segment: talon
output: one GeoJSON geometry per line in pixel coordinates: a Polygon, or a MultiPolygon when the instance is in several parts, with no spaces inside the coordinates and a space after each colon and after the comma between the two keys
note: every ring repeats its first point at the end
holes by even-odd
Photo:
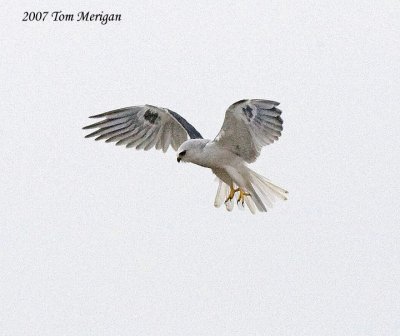
{"type": "Polygon", "coordinates": [[[240,202],[243,206],[244,204],[245,196],[251,196],[250,193],[245,192],[243,189],[239,188],[234,189],[232,186],[231,186],[229,194],[226,200],[225,199],[225,203],[230,202],[234,197],[236,192],[239,192],[239,196],[237,202],[238,205],[239,203],[240,202]]]}
{"type": "Polygon", "coordinates": [[[225,203],[228,202],[233,199],[236,192],[240,191],[240,188],[234,189],[231,185],[229,194],[226,200],[225,199],[225,203]]]}
{"type": "Polygon", "coordinates": [[[245,197],[246,196],[251,196],[250,193],[248,193],[244,191],[240,188],[239,189],[239,198],[237,202],[239,203],[239,200],[242,204],[243,206],[245,197]]]}

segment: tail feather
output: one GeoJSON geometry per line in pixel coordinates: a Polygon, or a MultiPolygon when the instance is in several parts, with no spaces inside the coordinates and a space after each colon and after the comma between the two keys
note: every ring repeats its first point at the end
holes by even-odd
{"type": "Polygon", "coordinates": [[[251,171],[251,175],[256,179],[263,185],[265,185],[268,189],[272,191],[273,195],[283,200],[287,200],[287,197],[288,191],[274,184],[269,180],[253,171],[251,171]]]}
{"type": "Polygon", "coordinates": [[[263,201],[258,194],[254,188],[252,184],[249,183],[246,187],[247,190],[250,194],[251,195],[247,197],[249,197],[252,199],[255,204],[255,205],[260,212],[267,212],[267,209],[264,204],[263,201]]]}
{"type": "MultiPolygon", "coordinates": [[[[255,199],[262,202],[265,207],[272,208],[274,203],[277,198],[279,198],[283,200],[287,200],[287,196],[288,192],[282,188],[274,184],[266,178],[250,169],[248,169],[248,175],[249,185],[255,192],[255,199]]],[[[263,207],[259,203],[259,211],[263,207]]]]}
{"type": "MultiPolygon", "coordinates": [[[[247,183],[243,186],[251,196],[245,197],[245,202],[249,209],[254,214],[257,208],[259,212],[266,212],[268,208],[272,208],[275,201],[277,199],[287,200],[288,191],[276,185],[261,175],[248,168],[247,167],[246,173],[242,175],[247,183]]],[[[225,201],[229,194],[230,187],[218,178],[219,184],[214,204],[215,207],[220,207],[225,201]]],[[[228,210],[232,211],[233,204],[227,202],[230,204],[225,204],[228,210]]],[[[235,184],[233,188],[238,188],[235,184]]]]}
{"type": "Polygon", "coordinates": [[[223,204],[229,193],[229,186],[221,180],[219,179],[218,178],[219,184],[217,191],[216,198],[215,196],[214,206],[218,208],[223,204]]]}
{"type": "Polygon", "coordinates": [[[256,206],[254,202],[251,197],[245,197],[245,202],[249,209],[252,214],[255,214],[257,209],[256,210],[256,206]]]}
{"type": "Polygon", "coordinates": [[[249,184],[252,185],[256,194],[258,196],[257,194],[260,194],[259,198],[262,198],[261,202],[264,203],[267,208],[272,208],[273,206],[274,197],[270,195],[263,182],[259,177],[253,174],[249,174],[249,184]]]}

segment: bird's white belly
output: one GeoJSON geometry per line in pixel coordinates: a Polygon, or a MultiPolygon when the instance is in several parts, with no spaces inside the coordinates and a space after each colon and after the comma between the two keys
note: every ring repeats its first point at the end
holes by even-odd
{"type": "Polygon", "coordinates": [[[203,152],[199,158],[199,162],[194,162],[208,168],[221,168],[227,166],[237,166],[243,163],[243,159],[242,159],[230,151],[224,148],[213,142],[209,142],[204,148],[203,152]]]}

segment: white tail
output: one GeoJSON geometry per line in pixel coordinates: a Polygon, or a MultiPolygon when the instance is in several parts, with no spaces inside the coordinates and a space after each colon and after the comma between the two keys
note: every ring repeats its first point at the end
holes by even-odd
{"type": "MultiPolygon", "coordinates": [[[[251,196],[245,196],[245,202],[251,212],[254,214],[257,208],[261,212],[266,212],[268,208],[272,208],[274,201],[278,198],[286,201],[288,192],[252,170],[246,167],[246,173],[242,175],[247,184],[241,187],[245,189],[251,196]]],[[[214,204],[216,207],[220,207],[227,198],[229,194],[230,188],[227,184],[220,180],[214,204]]],[[[234,202],[237,201],[236,194],[234,199],[225,203],[227,210],[232,211],[234,202]]],[[[237,188],[236,184],[233,188],[237,188]]]]}

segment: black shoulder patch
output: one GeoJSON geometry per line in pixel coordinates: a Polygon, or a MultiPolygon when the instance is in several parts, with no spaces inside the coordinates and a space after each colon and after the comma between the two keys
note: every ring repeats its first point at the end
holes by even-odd
{"type": "Polygon", "coordinates": [[[253,109],[248,105],[247,104],[245,108],[242,108],[242,110],[244,113],[248,121],[250,122],[253,117],[253,109]]]}
{"type": "Polygon", "coordinates": [[[155,123],[158,118],[158,113],[150,111],[151,110],[147,110],[144,115],[144,118],[149,122],[152,124],[156,124],[155,123]]]}

